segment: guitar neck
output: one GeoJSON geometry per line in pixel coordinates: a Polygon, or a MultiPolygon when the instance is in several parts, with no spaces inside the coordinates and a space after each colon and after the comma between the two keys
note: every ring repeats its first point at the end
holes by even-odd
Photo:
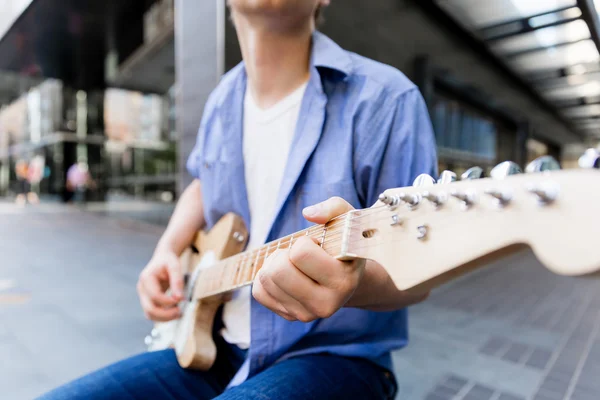
{"type": "Polygon", "coordinates": [[[205,298],[225,293],[251,284],[269,256],[279,250],[290,249],[295,242],[303,237],[309,237],[331,256],[341,258],[344,242],[348,239],[350,212],[332,220],[324,225],[316,225],[264,245],[259,248],[243,252],[220,261],[208,268],[200,270],[194,283],[193,297],[197,299],[205,298]]]}

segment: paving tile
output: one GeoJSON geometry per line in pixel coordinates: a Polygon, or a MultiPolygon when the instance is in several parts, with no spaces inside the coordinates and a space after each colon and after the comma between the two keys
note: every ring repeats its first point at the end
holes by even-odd
{"type": "Polygon", "coordinates": [[[442,385],[437,385],[432,392],[433,393],[439,396],[445,397],[450,399],[451,398],[458,394],[460,390],[455,389],[457,388],[452,388],[442,385]]]}
{"type": "Polygon", "coordinates": [[[464,400],[487,400],[491,399],[494,394],[495,390],[482,385],[476,384],[470,389],[464,397],[464,400]]]}
{"type": "Polygon", "coordinates": [[[464,378],[452,375],[449,375],[444,379],[442,384],[447,387],[457,391],[457,392],[461,390],[468,382],[468,380],[464,378]]]}
{"type": "Polygon", "coordinates": [[[498,398],[497,400],[525,400],[525,398],[523,397],[513,395],[504,393],[501,393],[498,398]]]}
{"type": "Polygon", "coordinates": [[[526,354],[529,350],[529,346],[525,345],[521,343],[512,343],[505,353],[502,357],[503,360],[515,363],[517,363],[526,356],[526,354]]]}
{"type": "Polygon", "coordinates": [[[525,364],[530,367],[538,369],[545,369],[552,355],[551,351],[543,349],[535,348],[531,354],[525,364]]]}

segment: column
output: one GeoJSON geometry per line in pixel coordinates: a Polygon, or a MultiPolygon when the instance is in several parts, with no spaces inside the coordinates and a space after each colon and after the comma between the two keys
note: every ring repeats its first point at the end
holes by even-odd
{"type": "Polygon", "coordinates": [[[179,137],[178,144],[178,158],[179,169],[178,190],[179,194],[192,180],[185,168],[186,161],[195,143],[198,129],[206,101],[223,73],[224,61],[225,0],[176,0],[175,45],[177,91],[176,96],[177,129],[179,137]]]}

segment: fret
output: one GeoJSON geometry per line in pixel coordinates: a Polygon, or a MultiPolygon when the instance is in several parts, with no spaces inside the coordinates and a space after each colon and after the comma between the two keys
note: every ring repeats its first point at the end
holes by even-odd
{"type": "Polygon", "coordinates": [[[221,272],[219,280],[220,285],[224,285],[224,280],[226,273],[228,269],[227,267],[227,263],[226,263],[220,267],[221,272]]]}
{"type": "Polygon", "coordinates": [[[250,270],[252,269],[248,267],[251,267],[251,256],[250,258],[251,253],[246,253],[244,257],[243,268],[246,270],[250,270]]]}
{"type": "Polygon", "coordinates": [[[267,245],[266,252],[263,258],[263,262],[261,266],[261,268],[263,264],[264,266],[264,263],[269,256],[270,254],[269,255],[269,251],[271,244],[272,243],[268,243],[267,245]]]}
{"type": "Polygon", "coordinates": [[[290,243],[288,249],[291,249],[293,243],[294,235],[291,235],[290,238],[290,243]]]}
{"type": "Polygon", "coordinates": [[[250,267],[249,269],[246,261],[244,264],[244,267],[245,275],[250,274],[252,270],[250,267]]]}
{"type": "Polygon", "coordinates": [[[323,248],[325,241],[326,234],[327,230],[327,228],[325,225],[323,228],[323,235],[322,235],[320,247],[323,248]]]}
{"type": "Polygon", "coordinates": [[[260,248],[259,248],[256,253],[256,258],[255,258],[253,263],[252,264],[252,276],[255,276],[257,267],[258,266],[258,262],[260,253],[260,248]]]}
{"type": "Polygon", "coordinates": [[[279,250],[281,243],[281,238],[277,243],[277,245],[275,251],[279,250]]]}
{"type": "Polygon", "coordinates": [[[239,278],[239,270],[240,270],[238,265],[235,265],[233,269],[233,286],[236,286],[239,278]]]}
{"type": "Polygon", "coordinates": [[[239,278],[239,272],[242,267],[243,269],[243,264],[241,263],[241,259],[238,258],[240,257],[236,257],[238,260],[233,264],[231,268],[233,268],[233,281],[231,285],[231,286],[235,286],[239,278]]]}

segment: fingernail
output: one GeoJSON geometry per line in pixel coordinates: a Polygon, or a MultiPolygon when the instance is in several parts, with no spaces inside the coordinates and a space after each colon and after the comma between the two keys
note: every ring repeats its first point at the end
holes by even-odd
{"type": "Polygon", "coordinates": [[[304,208],[303,213],[304,215],[308,217],[312,217],[316,216],[319,212],[320,208],[320,205],[318,204],[316,205],[315,205],[304,208]]]}

